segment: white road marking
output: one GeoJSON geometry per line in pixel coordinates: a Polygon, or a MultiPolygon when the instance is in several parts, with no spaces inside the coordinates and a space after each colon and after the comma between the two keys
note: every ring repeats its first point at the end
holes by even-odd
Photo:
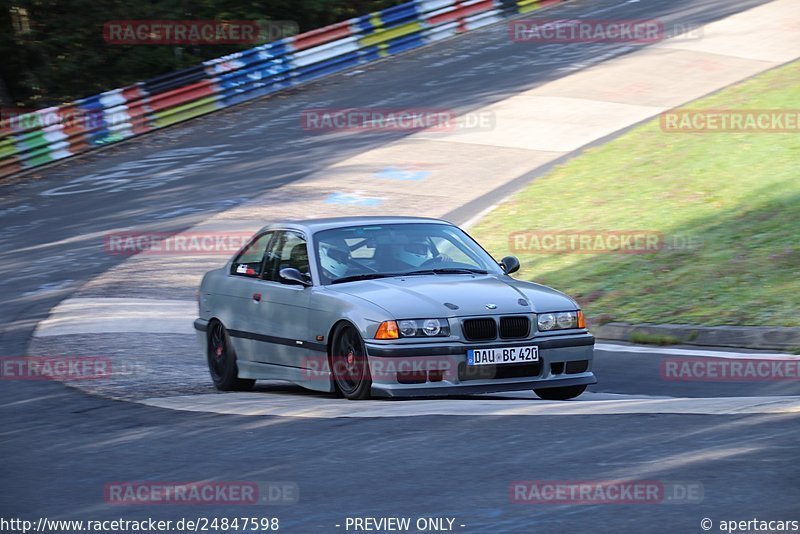
{"type": "Polygon", "coordinates": [[[65,335],[80,334],[132,333],[193,334],[193,322],[198,314],[198,304],[191,300],[167,300],[128,298],[75,298],[66,300],[51,310],[50,316],[38,324],[34,337],[48,337],[65,335]]]}
{"type": "Polygon", "coordinates": [[[710,398],[657,398],[644,396],[597,394],[586,393],[574,401],[544,401],[532,398],[500,398],[493,396],[477,396],[467,399],[401,400],[395,401],[376,400],[355,402],[324,396],[262,392],[246,393],[207,394],[146,399],[138,402],[149,406],[184,411],[235,415],[316,418],[367,417],[401,417],[435,415],[494,416],[658,414],[732,415],[741,414],[800,414],[800,397],[732,397],[710,398]]]}
{"type": "Polygon", "coordinates": [[[469,231],[469,229],[477,224],[487,215],[494,210],[499,206],[501,202],[497,202],[482,210],[475,215],[464,223],[458,226],[465,231],[469,231]]]}
{"type": "Polygon", "coordinates": [[[634,3],[639,0],[627,0],[619,4],[609,6],[585,13],[582,14],[582,18],[594,16],[601,13],[614,10],[622,6],[626,5],[630,3],[634,3]]]}
{"type": "Polygon", "coordinates": [[[46,292],[58,291],[68,287],[75,282],[70,279],[61,281],[46,283],[41,285],[35,290],[30,291],[23,293],[23,296],[35,295],[46,292]]]}
{"type": "Polygon", "coordinates": [[[724,349],[718,350],[689,349],[675,348],[660,346],[621,345],[606,343],[596,343],[595,349],[601,351],[634,353],[647,354],[664,354],[676,356],[693,357],[701,357],[731,359],[787,360],[800,360],[800,355],[796,355],[781,353],[773,353],[759,352],[749,353],[730,351],[724,349]]]}

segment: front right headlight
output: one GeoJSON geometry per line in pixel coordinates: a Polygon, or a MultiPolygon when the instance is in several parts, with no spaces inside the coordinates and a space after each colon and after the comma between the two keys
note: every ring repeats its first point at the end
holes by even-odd
{"type": "Polygon", "coordinates": [[[450,329],[448,319],[434,318],[432,319],[408,319],[397,321],[386,321],[381,324],[376,335],[376,339],[420,338],[441,337],[446,337],[450,335],[450,329]]]}
{"type": "Polygon", "coordinates": [[[434,318],[429,319],[420,319],[402,320],[398,322],[401,337],[446,337],[450,335],[449,323],[446,319],[434,318]]]}

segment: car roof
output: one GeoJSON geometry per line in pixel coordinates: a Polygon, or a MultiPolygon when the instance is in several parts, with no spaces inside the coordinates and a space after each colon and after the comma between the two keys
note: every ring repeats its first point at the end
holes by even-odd
{"type": "Polygon", "coordinates": [[[320,231],[332,229],[366,225],[402,224],[417,223],[424,223],[450,225],[452,223],[440,219],[420,217],[394,216],[354,216],[350,217],[342,217],[296,220],[289,220],[277,221],[266,226],[261,229],[261,232],[272,229],[297,229],[312,234],[320,231]]]}

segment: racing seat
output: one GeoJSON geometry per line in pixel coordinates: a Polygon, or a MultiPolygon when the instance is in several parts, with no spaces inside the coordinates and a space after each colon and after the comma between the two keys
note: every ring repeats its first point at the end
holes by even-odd
{"type": "Polygon", "coordinates": [[[302,273],[305,274],[309,273],[309,263],[307,251],[307,247],[305,243],[300,243],[293,247],[290,253],[289,265],[288,266],[296,269],[302,273]]]}

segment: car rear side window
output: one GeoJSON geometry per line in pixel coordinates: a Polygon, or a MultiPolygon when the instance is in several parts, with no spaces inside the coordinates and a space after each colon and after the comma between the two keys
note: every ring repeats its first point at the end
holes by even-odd
{"type": "Polygon", "coordinates": [[[231,270],[231,274],[240,276],[257,277],[261,276],[263,261],[267,247],[274,232],[267,232],[258,236],[251,241],[234,261],[231,270]]]}

